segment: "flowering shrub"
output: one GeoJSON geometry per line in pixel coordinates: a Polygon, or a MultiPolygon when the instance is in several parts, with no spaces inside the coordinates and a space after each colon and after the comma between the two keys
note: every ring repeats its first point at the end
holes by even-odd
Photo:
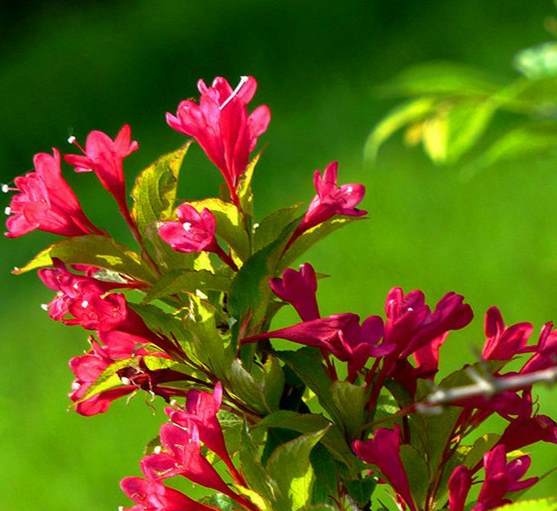
{"type": "Polygon", "coordinates": [[[244,76],[235,90],[220,76],[209,86],[199,81],[200,101],[182,100],[175,115],[167,114],[167,125],[197,142],[224,177],[224,195],[193,202],[176,201],[179,169],[192,141],[156,161],[138,175],[128,203],[123,170],[125,159],[140,147],[126,124],[114,139],[97,130],[90,133],[83,148],[71,137],[80,154],[40,153],[34,157],[34,169],[3,189],[14,192],[8,209],[7,236],[18,237],[37,229],[62,236],[14,274],[37,270],[42,283],[57,293],[45,309],[53,320],[88,330],[90,350],[69,360],[74,377],[70,399],[76,412],[87,417],[108,411],[113,401],[143,392],[165,402],[166,419],[140,461],[141,476],[124,477],[120,487],[133,503],[129,511],[247,510],[252,511],[313,511],[369,509],[377,485],[386,485],[398,508],[412,510],[486,511],[510,502],[539,480],[527,473],[531,458],[520,450],[536,442],[557,443],[557,423],[536,411],[532,383],[556,379],[557,331],[547,322],[536,343],[529,323],[506,325],[497,307],[488,309],[485,320],[485,341],[481,359],[436,382],[441,348],[452,331],[465,328],[473,318],[472,310],[457,293],[449,292],[433,307],[427,305],[423,292],[393,288],[386,297],[384,314],[361,318],[354,313],[322,314],[317,298],[319,275],[308,262],[296,269],[288,268],[324,236],[367,215],[359,206],[366,193],[362,184],[339,184],[337,162],[314,174],[315,194],[307,206],[298,204],[274,212],[256,223],[251,183],[259,155],[253,156],[257,141],[270,123],[270,110],[265,106],[247,110],[256,90],[256,80],[244,76]],[[79,172],[94,172],[105,189],[112,195],[137,242],[135,250],[123,245],[89,220],[62,175],[62,160],[79,172]],[[301,321],[281,329],[272,328],[273,318],[282,306],[293,306],[301,321]],[[504,428],[478,436],[477,429],[496,414],[506,422],[504,428]],[[188,487],[174,488],[183,478],[207,490],[188,497],[188,487]],[[504,368],[519,359],[523,362],[511,371],[504,368]]]}

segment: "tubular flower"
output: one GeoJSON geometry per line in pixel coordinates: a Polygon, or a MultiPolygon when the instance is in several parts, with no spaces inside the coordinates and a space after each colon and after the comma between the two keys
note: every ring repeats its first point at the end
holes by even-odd
{"type": "MultiPolygon", "coordinates": [[[[170,423],[165,424],[161,427],[160,436],[163,452],[145,456],[141,463],[144,474],[150,479],[165,479],[179,475],[183,476],[195,483],[222,493],[246,506],[246,500],[232,491],[213,467],[201,453],[199,429],[195,422],[189,421],[186,426],[180,426],[170,423]]],[[[250,508],[248,503],[246,507],[250,508]]]]}
{"type": "Polygon", "coordinates": [[[523,352],[530,336],[533,328],[531,324],[525,322],[506,327],[499,309],[492,307],[487,310],[485,321],[485,328],[486,340],[483,347],[482,356],[485,360],[496,360],[507,361],[512,359],[515,355],[523,352]]]}
{"type": "Polygon", "coordinates": [[[522,374],[545,369],[557,365],[557,330],[553,330],[553,323],[549,322],[544,325],[537,345],[533,349],[534,352],[527,362],[525,363],[520,372],[522,374]]]}
{"type": "Polygon", "coordinates": [[[356,207],[362,200],[365,194],[365,187],[361,184],[347,184],[338,186],[337,182],[338,170],[338,162],[333,161],[324,169],[322,176],[318,169],[314,173],[314,184],[317,194],[311,202],[305,215],[293,236],[294,239],[313,227],[338,215],[361,217],[367,214],[367,211],[357,209],[356,207]]]}
{"type": "Polygon", "coordinates": [[[222,402],[222,384],[219,382],[215,385],[213,393],[196,390],[191,390],[186,393],[186,405],[185,410],[176,409],[171,407],[166,408],[166,412],[172,422],[177,425],[183,427],[187,427],[190,422],[197,424],[200,440],[212,451],[224,461],[233,476],[239,484],[245,485],[245,482],[235,467],[228,453],[222,429],[216,415],[220,409],[222,402]]]}
{"type": "Polygon", "coordinates": [[[38,153],[33,157],[34,170],[22,176],[15,178],[15,193],[6,212],[9,216],[6,223],[7,229],[6,237],[17,237],[22,236],[34,230],[39,230],[69,237],[91,234],[103,234],[103,232],[93,225],[85,215],[76,196],[62,175],[60,153],[53,148],[53,155],[46,153],[38,153]]]}
{"type": "Polygon", "coordinates": [[[448,496],[449,504],[449,511],[464,511],[467,496],[470,490],[472,483],[472,475],[470,470],[464,465],[459,465],[454,469],[449,478],[448,482],[449,498],[448,496]]]}
{"type": "Polygon", "coordinates": [[[532,486],[538,481],[537,477],[520,480],[525,474],[530,466],[531,460],[529,456],[520,456],[507,463],[505,447],[502,445],[498,445],[484,455],[483,462],[485,473],[485,479],[481,487],[477,503],[472,507],[472,511],[487,511],[511,502],[507,497],[508,493],[524,490],[532,486]]]}
{"type": "Polygon", "coordinates": [[[319,348],[326,353],[330,353],[340,360],[348,363],[349,374],[351,380],[364,365],[371,356],[378,357],[386,356],[392,348],[380,342],[383,332],[382,320],[377,316],[370,316],[360,325],[360,319],[358,315],[350,313],[344,313],[302,322],[292,326],[249,337],[242,339],[243,344],[270,338],[280,338],[313,347],[319,348]]]}
{"type": "Polygon", "coordinates": [[[114,140],[102,131],[94,130],[87,135],[85,149],[82,149],[83,155],[69,154],[65,156],[66,162],[75,167],[75,172],[94,172],[103,186],[115,199],[120,209],[127,221],[131,222],[126,197],[126,189],[123,168],[123,159],[139,149],[138,142],[131,140],[131,127],[126,124],[120,130],[114,140]]]}
{"type": "Polygon", "coordinates": [[[412,497],[408,477],[400,456],[400,430],[398,426],[391,430],[384,428],[376,430],[373,438],[365,441],[357,440],[353,442],[353,450],[358,457],[367,463],[377,466],[384,477],[389,483],[402,501],[408,506],[411,511],[417,511],[417,507],[412,497]]]}
{"type": "Polygon", "coordinates": [[[217,251],[218,245],[216,239],[216,221],[212,212],[206,208],[199,212],[190,204],[185,203],[176,208],[176,214],[179,221],[173,221],[161,222],[158,229],[160,237],[176,251],[188,253],[196,253],[204,251],[213,252],[217,251]]]}
{"type": "Polygon", "coordinates": [[[156,480],[143,479],[138,477],[125,477],[120,484],[122,491],[136,504],[133,506],[122,511],[214,511],[214,508],[205,505],[193,500],[182,493],[174,489],[165,486],[160,482],[156,480]]]}
{"type": "Polygon", "coordinates": [[[142,388],[166,398],[170,397],[174,392],[158,385],[160,384],[181,379],[183,375],[174,371],[166,370],[149,371],[143,362],[143,357],[147,355],[168,358],[164,353],[146,350],[146,340],[120,332],[112,332],[106,338],[106,343],[102,345],[95,341],[91,342],[91,350],[84,355],[78,356],[71,359],[69,365],[75,376],[72,387],[70,398],[76,405],[76,411],[82,415],[89,416],[105,412],[113,401],[142,388]],[[120,369],[117,373],[122,384],[88,397],[87,396],[93,385],[108,367],[115,362],[134,358],[134,363],[120,369]]]}
{"type": "Polygon", "coordinates": [[[507,452],[517,450],[540,441],[557,444],[557,423],[549,417],[544,415],[535,415],[537,416],[526,418],[520,417],[510,422],[500,439],[498,443],[504,445],[507,452]]]}
{"type": "Polygon", "coordinates": [[[255,94],[258,85],[253,77],[243,77],[234,91],[224,77],[216,77],[209,88],[202,79],[198,81],[198,89],[201,95],[199,105],[192,100],[183,100],[178,106],[176,115],[166,114],[167,125],[185,135],[193,137],[202,148],[208,157],[222,173],[233,202],[238,205],[237,186],[248,165],[250,154],[255,148],[258,139],[267,129],[270,119],[270,109],[264,105],[258,107],[249,115],[246,107],[255,94]]]}
{"type": "Polygon", "coordinates": [[[313,267],[308,263],[301,265],[299,271],[294,270],[289,268],[285,270],[281,278],[274,278],[270,280],[270,286],[274,294],[281,299],[291,304],[296,310],[303,321],[308,321],[316,319],[320,317],[319,309],[316,298],[317,284],[317,279],[313,267]]]}

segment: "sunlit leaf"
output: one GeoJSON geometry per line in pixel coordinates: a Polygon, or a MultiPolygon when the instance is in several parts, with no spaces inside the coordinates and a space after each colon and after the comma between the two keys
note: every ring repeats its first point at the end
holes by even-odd
{"type": "Polygon", "coordinates": [[[540,45],[522,50],[515,56],[514,63],[517,70],[530,79],[536,79],[548,77],[552,77],[557,75],[557,43],[553,41],[544,43],[540,45]]]}
{"type": "Polygon", "coordinates": [[[495,509],[502,511],[557,511],[557,499],[551,498],[545,498],[543,499],[527,500],[520,502],[516,502],[512,504],[505,505],[495,509]]]}
{"type": "Polygon", "coordinates": [[[17,275],[33,270],[52,265],[52,259],[57,258],[68,264],[81,264],[92,265],[119,273],[124,274],[142,281],[149,282],[154,278],[153,273],[137,253],[107,237],[95,235],[78,236],[56,242],[38,254],[28,263],[22,267],[14,269],[13,273],[17,275]]]}

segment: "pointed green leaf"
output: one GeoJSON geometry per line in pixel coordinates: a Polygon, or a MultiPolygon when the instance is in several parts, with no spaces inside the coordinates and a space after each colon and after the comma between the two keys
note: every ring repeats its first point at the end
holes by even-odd
{"type": "Polygon", "coordinates": [[[267,473],[275,481],[280,492],[280,497],[278,501],[278,507],[295,511],[310,503],[314,474],[310,461],[310,452],[324,435],[324,431],[306,434],[279,446],[272,454],[266,466],[267,473]]]}
{"type": "Polygon", "coordinates": [[[13,273],[17,275],[33,270],[52,265],[52,259],[57,258],[68,264],[88,264],[119,273],[147,282],[151,281],[154,277],[152,272],[137,253],[105,236],[93,235],[87,235],[62,240],[53,244],[41,252],[23,267],[14,269],[13,273]]]}
{"type": "Polygon", "coordinates": [[[174,210],[179,173],[184,157],[192,142],[188,142],[184,146],[173,152],[163,156],[143,170],[137,178],[131,193],[133,204],[131,214],[136,223],[143,240],[145,248],[154,260],[165,269],[180,267],[191,267],[194,257],[189,254],[183,254],[175,252],[158,237],[157,222],[170,219],[174,210]]]}
{"type": "Polygon", "coordinates": [[[287,226],[296,220],[301,218],[304,212],[305,205],[301,203],[292,206],[274,211],[262,220],[255,230],[254,237],[254,250],[258,251],[276,240],[287,226]]]}
{"type": "Polygon", "coordinates": [[[209,290],[226,291],[229,284],[229,278],[222,275],[217,275],[206,270],[173,270],[163,275],[147,292],[142,302],[146,303],[179,293],[190,292],[194,292],[198,289],[205,292],[209,290]]]}
{"type": "Polygon", "coordinates": [[[366,421],[367,417],[366,407],[369,397],[369,393],[364,386],[353,384],[347,381],[335,381],[331,388],[332,399],[337,409],[344,428],[348,436],[354,439],[358,438],[361,428],[366,421]]]}
{"type": "Polygon", "coordinates": [[[323,239],[330,234],[343,227],[354,222],[363,220],[363,217],[336,217],[314,227],[303,234],[291,245],[282,258],[280,262],[280,268],[281,270],[289,266],[300,257],[315,244],[323,239]]]}
{"type": "Polygon", "coordinates": [[[259,160],[261,153],[258,153],[248,165],[240,180],[237,192],[242,210],[249,216],[253,216],[253,197],[252,184],[255,168],[259,160]]]}

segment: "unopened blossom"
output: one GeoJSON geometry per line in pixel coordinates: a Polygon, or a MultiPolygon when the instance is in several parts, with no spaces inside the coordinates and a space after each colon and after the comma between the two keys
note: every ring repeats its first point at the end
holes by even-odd
{"type": "Polygon", "coordinates": [[[472,484],[472,472],[464,465],[459,465],[454,469],[449,478],[448,483],[448,489],[449,511],[464,511],[466,500],[472,484]]]}
{"type": "Polygon", "coordinates": [[[145,479],[137,477],[125,477],[120,484],[122,490],[135,504],[133,507],[124,509],[123,511],[215,511],[214,508],[205,505],[193,500],[175,489],[164,486],[160,481],[156,480],[145,479]]]}
{"type": "Polygon", "coordinates": [[[473,511],[487,511],[512,502],[507,494],[525,490],[533,485],[538,481],[538,477],[533,477],[526,479],[521,479],[526,473],[531,463],[530,457],[526,455],[519,457],[507,462],[505,446],[498,445],[484,455],[483,460],[483,464],[485,472],[485,478],[480,490],[476,504],[470,509],[473,511]]]}
{"type": "Polygon", "coordinates": [[[487,310],[485,321],[485,330],[486,340],[483,347],[482,356],[485,360],[496,360],[505,361],[510,360],[517,354],[523,352],[533,329],[532,324],[527,322],[519,323],[506,327],[500,311],[496,307],[492,307],[487,310]]]}
{"type": "Polygon", "coordinates": [[[281,278],[274,278],[270,280],[270,286],[274,294],[281,299],[291,304],[296,310],[303,321],[308,321],[316,319],[320,317],[319,309],[316,298],[317,284],[317,278],[313,267],[308,263],[301,265],[299,271],[289,268],[284,271],[281,278]]]}
{"type": "Polygon", "coordinates": [[[257,107],[250,115],[246,107],[256,93],[257,83],[253,77],[243,77],[234,90],[224,77],[216,77],[211,86],[207,86],[203,80],[198,80],[198,89],[201,94],[199,104],[189,99],[179,103],[175,116],[167,112],[166,121],[169,126],[182,134],[193,137],[202,148],[208,157],[222,173],[233,202],[238,204],[237,188],[249,162],[250,153],[254,150],[258,139],[266,130],[270,121],[270,109],[264,105],[257,107]]]}
{"type": "Polygon", "coordinates": [[[218,420],[217,414],[222,404],[222,397],[223,391],[222,384],[219,382],[215,385],[213,393],[193,389],[187,392],[185,410],[176,408],[169,407],[165,410],[171,421],[175,424],[182,427],[188,427],[191,421],[198,426],[199,437],[202,443],[224,461],[231,474],[239,484],[245,485],[245,481],[235,467],[227,450],[222,429],[218,420]]]}
{"type": "Polygon", "coordinates": [[[353,450],[358,457],[367,463],[377,466],[380,470],[383,476],[389,483],[400,498],[408,507],[412,511],[417,511],[417,507],[412,496],[408,476],[400,456],[400,428],[396,426],[392,429],[381,428],[375,431],[373,438],[368,440],[357,440],[353,442],[353,450]]]}
{"type": "Polygon", "coordinates": [[[318,169],[314,173],[314,185],[317,193],[311,202],[305,215],[293,236],[293,240],[309,229],[338,215],[359,217],[367,214],[367,212],[356,208],[365,196],[365,187],[361,184],[345,184],[340,186],[337,184],[338,170],[338,162],[334,161],[329,164],[324,170],[322,175],[318,169]]]}
{"type": "Polygon", "coordinates": [[[97,130],[91,131],[87,137],[85,147],[82,155],[70,154],[65,156],[66,162],[75,167],[75,172],[94,172],[103,186],[115,199],[126,220],[130,222],[130,218],[127,204],[125,179],[123,169],[123,159],[139,149],[139,144],[131,139],[131,127],[126,124],[120,130],[113,141],[106,133],[97,130]]]}
{"type": "Polygon", "coordinates": [[[60,154],[55,148],[52,155],[47,153],[38,153],[33,157],[34,170],[22,176],[16,177],[14,181],[14,194],[6,211],[8,215],[6,236],[11,238],[24,235],[34,230],[38,230],[69,237],[91,234],[103,234],[85,215],[76,196],[62,175],[60,154]]]}

